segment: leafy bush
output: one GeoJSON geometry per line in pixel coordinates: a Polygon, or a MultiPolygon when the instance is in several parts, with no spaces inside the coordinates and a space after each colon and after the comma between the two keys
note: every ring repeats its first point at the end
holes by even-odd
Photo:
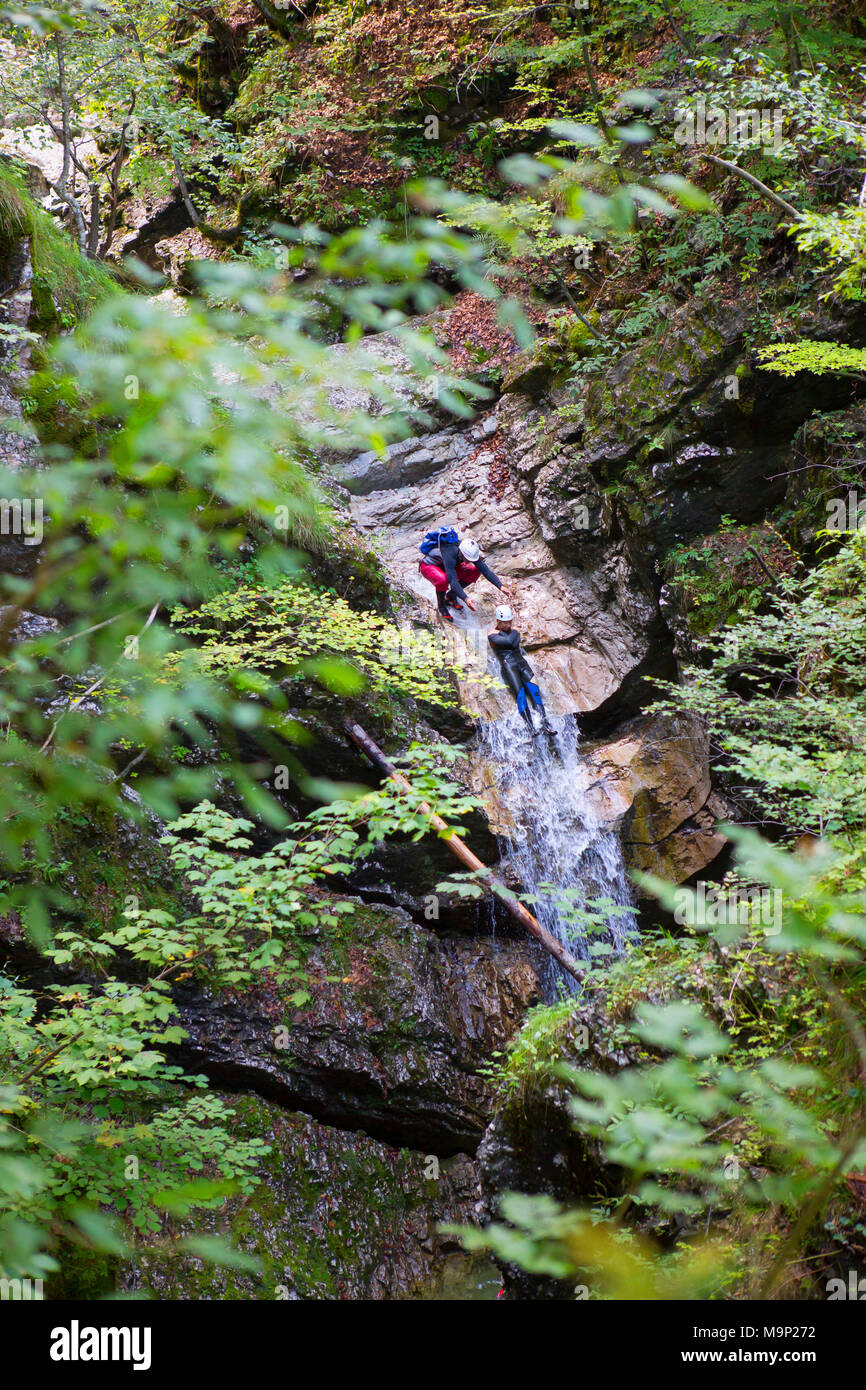
{"type": "MultiPolygon", "coordinates": [[[[70,1240],[107,1254],[123,1255],[135,1231],[159,1232],[165,1212],[221,1204],[227,1195],[252,1191],[265,1141],[233,1138],[230,1108],[217,1097],[201,1094],[206,1082],[168,1061],[164,1051],[186,1038],[171,995],[174,984],[194,978],[214,990],[242,990],[265,980],[288,1009],[302,1008],[311,999],[303,959],[321,932],[337,935],[355,906],[321,887],[396,833],[420,838],[430,827],[424,801],[455,822],[476,804],[442,772],[455,749],[412,748],[401,763],[412,772],[411,794],[389,784],[360,798],[333,802],[291,828],[296,832],[262,854],[250,853],[252,824],[204,802],[169,826],[163,841],[176,874],[196,902],[188,915],[131,901],[120,925],[97,923],[57,931],[45,954],[62,973],[94,981],[50,984],[37,993],[0,973],[0,1055],[5,1073],[0,1095],[0,1273],[5,1277],[40,1277],[58,1272],[57,1241],[70,1240]]],[[[240,1258],[219,1244],[203,1253],[224,1263],[240,1258]]],[[[190,1236],[186,1248],[197,1251],[196,1236],[190,1236]]]]}
{"type": "MultiPolygon", "coordinates": [[[[759,1298],[772,1295],[808,1232],[815,1226],[839,1182],[866,1162],[866,1120],[861,1069],[845,1115],[821,1103],[828,1075],[796,1060],[796,1044],[783,1045],[776,1054],[754,1056],[694,1003],[676,999],[666,1004],[638,1002],[626,1030],[647,1060],[612,1074],[562,1063],[556,1070],[574,1091],[571,1107],[576,1129],[594,1138],[610,1164],[623,1171],[622,1196],[612,1207],[570,1209],[546,1196],[505,1195],[500,1220],[482,1231],[461,1229],[467,1249],[486,1249],[529,1272],[582,1281],[577,1296],[608,1298],[710,1297],[728,1287],[738,1267],[737,1232],[747,1237],[759,1215],[775,1208],[787,1230],[781,1242],[766,1251],[756,1271],[740,1261],[739,1276],[759,1298]],[[680,1213],[692,1217],[693,1234],[680,1240],[673,1252],[660,1248],[642,1228],[680,1213]],[[712,1213],[723,1218],[717,1233],[710,1235],[712,1213]]],[[[866,1040],[851,996],[866,944],[866,896],[828,891],[822,884],[829,865],[814,866],[768,846],[751,832],[737,831],[740,865],[746,879],[771,884],[784,896],[781,930],[749,942],[749,949],[794,960],[812,980],[847,1035],[849,1056],[859,1070],[866,1064],[866,1040]]],[[[750,927],[735,924],[707,930],[726,946],[745,941],[750,927]]],[[[673,886],[647,877],[642,881],[671,908],[677,900],[673,886]]],[[[562,1020],[551,1015],[552,1033],[562,1032],[562,1020]]],[[[530,1020],[530,1041],[538,1029],[530,1020]]]]}
{"type": "Polygon", "coordinates": [[[862,828],[866,811],[866,626],[866,538],[854,532],[837,552],[804,577],[781,575],[770,612],[749,614],[724,634],[706,640],[707,667],[689,667],[682,687],[667,686],[668,697],[654,709],[690,709],[705,716],[726,757],[730,772],[746,780],[750,799],[767,815],[792,829],[845,837],[849,847],[864,851],[862,828]]]}
{"type": "MultiPolygon", "coordinates": [[[[195,664],[210,675],[225,675],[242,668],[266,672],[284,680],[314,676],[339,694],[353,694],[365,686],[380,695],[395,694],[427,700],[442,706],[457,703],[442,657],[428,631],[401,627],[375,613],[355,610],[334,591],[323,592],[287,577],[272,586],[242,584],[192,611],[177,609],[172,618],[180,633],[201,643],[195,664]]],[[[170,671],[185,660],[182,653],[168,656],[166,664],[170,671]]]]}

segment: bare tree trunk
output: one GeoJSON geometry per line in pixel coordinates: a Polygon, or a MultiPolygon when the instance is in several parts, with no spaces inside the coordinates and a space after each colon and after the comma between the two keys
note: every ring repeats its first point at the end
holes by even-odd
{"type": "Polygon", "coordinates": [[[240,238],[243,232],[244,218],[247,207],[252,198],[252,190],[243,194],[238,203],[236,223],[226,228],[217,227],[203,219],[193,204],[186,180],[177,157],[173,155],[173,164],[183,202],[193,224],[207,239],[222,244],[232,244],[240,238]]]}
{"type": "MultiPolygon", "coordinates": [[[[579,19],[581,34],[581,49],[584,66],[592,95],[599,108],[602,100],[601,93],[597,83],[590,53],[588,36],[585,19],[582,12],[579,12],[579,19]]],[[[604,118],[599,109],[599,120],[603,128],[603,132],[607,139],[608,133],[604,123],[604,118]]]]}
{"type": "Polygon", "coordinates": [[[90,203],[89,226],[87,245],[87,254],[89,258],[94,259],[98,256],[98,249],[100,225],[100,190],[98,180],[94,179],[90,185],[90,203]]]}
{"type": "Polygon", "coordinates": [[[105,230],[102,242],[98,249],[98,256],[103,257],[109,249],[116,225],[119,196],[119,179],[127,148],[127,132],[134,113],[136,101],[136,93],[134,92],[121,130],[117,150],[111,164],[110,187],[110,200],[105,230]]]}
{"type": "Polygon", "coordinates": [[[664,6],[669,23],[678,42],[685,52],[689,57],[693,56],[694,49],[686,36],[678,21],[675,17],[671,7],[670,0],[663,0],[664,6]]]}
{"type": "Polygon", "coordinates": [[[60,179],[55,183],[49,185],[57,195],[69,207],[74,223],[77,241],[82,255],[87,255],[88,236],[84,215],[80,202],[68,188],[71,167],[74,158],[70,128],[70,104],[66,78],[64,37],[57,33],[55,41],[58,69],[58,82],[61,105],[63,164],[60,179]]]}
{"type": "Polygon", "coordinates": [[[797,74],[802,66],[802,62],[792,10],[792,5],[788,5],[787,15],[784,11],[784,7],[781,3],[777,8],[777,17],[785,42],[789,73],[792,80],[792,85],[798,86],[797,74]]]}

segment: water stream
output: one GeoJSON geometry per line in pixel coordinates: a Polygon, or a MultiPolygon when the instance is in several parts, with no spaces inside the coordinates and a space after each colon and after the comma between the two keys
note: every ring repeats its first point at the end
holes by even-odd
{"type": "MultiPolygon", "coordinates": [[[[621,954],[636,928],[620,840],[615,828],[601,821],[585,791],[586,779],[580,775],[582,758],[577,725],[572,715],[548,716],[558,735],[553,746],[542,736],[533,739],[503,685],[495,703],[495,717],[479,723],[478,754],[485,764],[491,792],[510,827],[502,862],[508,882],[519,884],[522,897],[544,926],[580,960],[600,952],[621,954]]],[[[550,999],[580,989],[576,981],[550,959],[545,987],[550,999]]],[[[465,614],[458,621],[480,655],[487,641],[477,629],[484,626],[477,616],[465,614]]],[[[499,663],[491,652],[487,660],[487,672],[499,681],[499,663]]]]}
{"type": "MultiPolygon", "coordinates": [[[[517,880],[537,919],[579,959],[589,959],[591,941],[604,950],[621,953],[635,926],[619,837],[614,829],[600,824],[584,794],[578,772],[581,755],[577,727],[571,715],[550,719],[557,731],[556,750],[542,738],[532,739],[517,712],[480,727],[479,749],[492,768],[498,797],[514,828],[502,863],[509,880],[517,880]],[[587,923],[583,917],[589,904],[600,905],[590,909],[597,920],[587,923]]],[[[576,981],[551,960],[547,984],[551,995],[579,989],[576,981]]]]}

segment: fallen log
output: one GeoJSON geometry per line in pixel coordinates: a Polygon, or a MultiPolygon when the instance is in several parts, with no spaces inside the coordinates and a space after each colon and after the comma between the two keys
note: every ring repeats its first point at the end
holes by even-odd
{"type": "MultiPolygon", "coordinates": [[[[580,982],[586,978],[586,968],[580,965],[563,944],[546,929],[515,896],[506,890],[507,895],[499,898],[504,907],[544,948],[567,972],[580,982]]],[[[477,874],[486,883],[491,894],[499,881],[490,869],[467,847],[463,841],[426,802],[420,802],[419,810],[429,818],[430,824],[442,837],[452,853],[468,868],[477,874]]],[[[374,766],[403,790],[413,791],[411,783],[388,759],[360,725],[347,721],[344,726],[347,735],[363,752],[374,766]]]]}

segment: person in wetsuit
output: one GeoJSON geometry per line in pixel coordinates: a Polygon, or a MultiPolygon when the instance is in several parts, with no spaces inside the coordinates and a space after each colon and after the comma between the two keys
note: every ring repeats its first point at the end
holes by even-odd
{"type": "Polygon", "coordinates": [[[534,737],[541,733],[552,735],[554,731],[548,722],[540,691],[534,679],[534,673],[522,649],[520,635],[513,627],[513,614],[510,608],[503,605],[495,609],[496,625],[494,631],[488,634],[488,640],[499,660],[503,679],[515,697],[519,711],[534,737]],[[540,712],[541,726],[535,729],[532,716],[532,706],[540,712]]]}
{"type": "MultiPolygon", "coordinates": [[[[439,615],[447,622],[453,621],[449,608],[461,609],[464,604],[474,610],[475,604],[469,599],[464,586],[473,584],[482,576],[508,597],[509,591],[501,580],[483,560],[478,544],[470,537],[458,538],[454,528],[446,528],[433,542],[432,548],[422,547],[423,558],[419,564],[420,573],[433,584],[436,591],[439,615]],[[446,536],[455,536],[455,540],[447,539],[446,536]]],[[[428,534],[435,539],[436,532],[428,534]]]]}

